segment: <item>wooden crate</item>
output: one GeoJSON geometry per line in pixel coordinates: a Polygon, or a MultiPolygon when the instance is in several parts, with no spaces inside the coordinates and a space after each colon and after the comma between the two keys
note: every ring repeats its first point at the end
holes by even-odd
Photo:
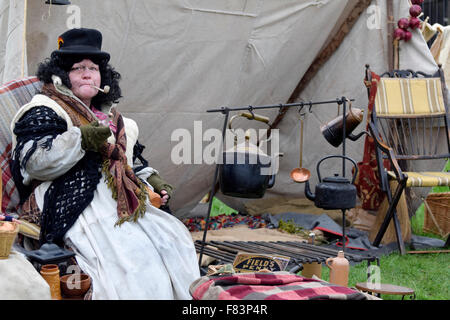
{"type": "Polygon", "coordinates": [[[425,211],[424,224],[423,231],[430,232],[445,237],[450,233],[450,192],[444,192],[440,193],[432,193],[428,195],[424,202],[425,204],[425,211]]]}

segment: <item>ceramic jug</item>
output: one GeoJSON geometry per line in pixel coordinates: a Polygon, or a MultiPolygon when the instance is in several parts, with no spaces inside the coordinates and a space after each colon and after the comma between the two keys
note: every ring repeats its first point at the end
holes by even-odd
{"type": "Polygon", "coordinates": [[[60,300],[62,299],[60,286],[60,272],[58,266],[55,264],[48,264],[42,266],[40,272],[41,275],[46,281],[49,284],[51,296],[53,300],[60,300]]]}
{"type": "Polygon", "coordinates": [[[326,260],[326,264],[330,269],[330,273],[329,282],[335,284],[347,287],[348,285],[349,265],[349,261],[345,257],[343,251],[339,251],[337,257],[333,258],[329,258],[326,260]]]}

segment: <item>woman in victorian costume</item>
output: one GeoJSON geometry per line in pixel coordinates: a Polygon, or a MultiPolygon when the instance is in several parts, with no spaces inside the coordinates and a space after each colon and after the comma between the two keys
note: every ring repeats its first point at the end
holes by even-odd
{"type": "Polygon", "coordinates": [[[161,195],[161,203],[165,205],[172,188],[159,177],[158,172],[144,163],[137,168],[133,162],[139,156],[138,129],[136,122],[122,116],[113,104],[122,96],[119,85],[120,75],[109,64],[110,55],[101,50],[102,36],[98,30],[81,28],[68,30],[58,38],[58,48],[38,68],[37,76],[44,84],[41,92],[19,110],[11,123],[13,138],[13,176],[21,197],[21,218],[40,225],[40,244],[50,241],[62,244],[74,250],[79,267],[92,278],[93,299],[191,299],[188,286],[200,276],[196,254],[192,239],[187,229],[177,218],[158,208],[149,201],[152,188],[161,195]]]}

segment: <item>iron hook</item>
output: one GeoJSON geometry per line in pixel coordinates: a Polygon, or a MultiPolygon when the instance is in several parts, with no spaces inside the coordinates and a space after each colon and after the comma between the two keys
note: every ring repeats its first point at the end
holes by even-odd
{"type": "Polygon", "coordinates": [[[304,107],[303,101],[302,103],[299,107],[298,111],[301,116],[302,114],[301,113],[304,107]]]}
{"type": "Polygon", "coordinates": [[[252,118],[248,120],[254,120],[255,118],[255,116],[253,112],[253,106],[250,105],[248,108],[249,111],[252,116],[252,118]]]}
{"type": "Polygon", "coordinates": [[[280,103],[279,106],[279,115],[282,115],[283,113],[283,104],[280,103]]]}

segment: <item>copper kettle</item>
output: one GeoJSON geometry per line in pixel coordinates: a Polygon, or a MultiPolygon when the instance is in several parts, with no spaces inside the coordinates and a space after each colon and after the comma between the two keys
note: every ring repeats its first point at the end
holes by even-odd
{"type": "MultiPolygon", "coordinates": [[[[321,126],[320,129],[322,133],[328,142],[335,147],[337,147],[342,143],[343,139],[343,127],[344,121],[343,116],[339,116],[334,119],[330,121],[326,124],[321,126]]],[[[361,134],[357,136],[351,135],[352,131],[362,122],[363,118],[363,110],[356,108],[352,108],[350,103],[349,109],[345,116],[345,121],[346,133],[345,131],[346,138],[350,138],[352,140],[356,140],[361,134]]]]}

